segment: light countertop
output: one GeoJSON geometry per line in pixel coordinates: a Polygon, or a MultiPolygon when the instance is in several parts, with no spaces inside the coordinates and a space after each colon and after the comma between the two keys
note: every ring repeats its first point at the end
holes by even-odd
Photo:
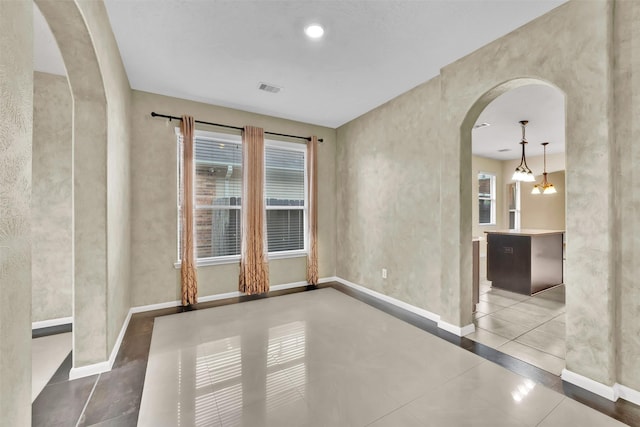
{"type": "Polygon", "coordinates": [[[533,229],[524,229],[510,230],[497,230],[485,231],[485,233],[490,234],[501,234],[505,235],[526,236],[548,235],[555,234],[563,234],[565,230],[555,230],[533,229]]]}

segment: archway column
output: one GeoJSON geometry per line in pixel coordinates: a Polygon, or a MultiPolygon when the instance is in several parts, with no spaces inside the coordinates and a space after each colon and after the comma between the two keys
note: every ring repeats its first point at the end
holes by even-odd
{"type": "Polygon", "coordinates": [[[102,76],[92,39],[83,14],[76,1],[35,0],[52,31],[64,60],[73,100],[73,263],[73,294],[74,337],[72,377],[108,370],[107,317],[108,268],[107,253],[107,104],[102,76]],[[87,370],[81,369],[89,365],[97,365],[87,370]]]}
{"type": "Polygon", "coordinates": [[[29,1],[0,1],[0,322],[0,425],[5,426],[31,426],[31,216],[30,212],[31,188],[33,85],[33,3],[29,1]]]}
{"type": "Polygon", "coordinates": [[[470,322],[471,220],[470,172],[471,127],[484,107],[501,92],[536,78],[539,83],[551,82],[565,92],[566,98],[566,140],[567,242],[566,259],[567,345],[565,378],[573,382],[576,378],[604,386],[602,395],[614,399],[613,386],[616,381],[616,263],[620,251],[615,243],[616,223],[615,175],[618,168],[614,130],[612,68],[612,2],[603,0],[591,2],[570,2],[511,34],[509,38],[500,39],[447,67],[441,71],[441,205],[442,284],[441,301],[443,320],[461,327],[470,322]],[[569,31],[563,30],[564,22],[583,23],[569,31]]]}
{"type": "Polygon", "coordinates": [[[459,135],[445,132],[460,127],[446,113],[443,107],[441,115],[441,134],[439,139],[441,143],[440,200],[441,248],[442,252],[441,271],[441,320],[462,329],[472,325],[471,292],[472,273],[471,266],[472,245],[471,184],[471,147],[463,147],[459,140],[459,135]]]}
{"type": "Polygon", "coordinates": [[[73,194],[74,294],[73,311],[75,344],[73,358],[75,368],[105,361],[109,357],[107,346],[107,200],[106,176],[107,156],[106,148],[107,132],[105,127],[98,125],[94,127],[87,126],[88,123],[106,123],[106,106],[103,101],[75,99],[73,109],[73,194]]]}

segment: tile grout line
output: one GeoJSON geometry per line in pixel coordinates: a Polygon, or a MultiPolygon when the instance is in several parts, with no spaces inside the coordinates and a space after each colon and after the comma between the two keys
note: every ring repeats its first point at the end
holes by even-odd
{"type": "Polygon", "coordinates": [[[94,392],[98,382],[102,374],[98,374],[98,375],[90,393],[81,412],[75,427],[79,427],[81,421],[83,416],[84,415],[90,401],[94,392]]]}
{"type": "MultiPolygon", "coordinates": [[[[500,346],[500,347],[511,342],[515,342],[519,338],[535,330],[539,327],[548,322],[547,321],[528,330],[518,335],[511,339],[500,334],[500,333],[479,327],[478,328],[489,332],[502,337],[509,340],[505,343],[500,346]]],[[[542,350],[536,349],[536,348],[518,341],[517,342],[520,344],[531,348],[551,355],[557,357],[553,355],[542,350]]],[[[515,323],[503,320],[498,318],[498,319],[516,325],[519,325],[515,323]]]]}
{"type": "MultiPolygon", "coordinates": [[[[517,339],[535,330],[539,327],[549,322],[556,318],[554,317],[534,327],[511,339],[502,335],[497,332],[490,330],[482,328],[476,325],[477,328],[499,336],[503,338],[508,339],[508,341],[495,348],[495,350],[500,351],[500,347],[502,347],[512,342],[515,342],[526,347],[530,348],[534,350],[556,358],[566,363],[566,358],[561,358],[555,355],[539,349],[524,343],[517,341],[517,339]]],[[[507,321],[503,319],[497,318],[495,319],[501,320],[507,322],[511,324],[518,325],[517,323],[507,321]]],[[[537,366],[518,358],[520,360],[533,366],[537,366]]],[[[547,370],[542,368],[541,368],[537,367],[540,369],[547,370]]],[[[487,316],[491,316],[488,313],[487,316]]],[[[488,346],[492,348],[494,347],[488,346]]]]}
{"type": "MultiPolygon", "coordinates": [[[[566,363],[566,359],[562,358],[559,357],[555,355],[531,346],[527,344],[517,341],[513,340],[509,342],[516,342],[516,343],[534,350],[549,356],[551,356],[560,360],[561,360],[566,363]]],[[[535,366],[536,366],[529,362],[522,359],[518,359],[535,366]]],[[[507,343],[506,343],[502,345],[509,344],[507,343]]],[[[539,368],[545,370],[547,369],[539,368]]],[[[519,357],[513,356],[517,358],[519,357]]],[[[551,371],[546,371],[549,372],[551,371]]]]}
{"type": "MultiPolygon", "coordinates": [[[[556,355],[544,350],[525,343],[520,341],[517,341],[517,339],[531,332],[533,332],[537,330],[542,325],[548,323],[546,322],[545,322],[532,330],[521,335],[513,339],[512,341],[515,341],[522,345],[526,346],[541,352],[555,357],[566,361],[566,356],[562,358],[556,355]]],[[[543,334],[545,334],[557,339],[561,339],[560,338],[555,336],[552,334],[542,331],[537,331],[543,334]]],[[[562,340],[565,344],[565,349],[566,347],[566,338],[562,339],[562,340]]]]}
{"type": "Polygon", "coordinates": [[[563,396],[563,399],[560,400],[557,405],[556,405],[544,416],[540,422],[535,425],[537,426],[535,427],[540,426],[553,412],[569,397],[563,396]]]}
{"type": "MultiPolygon", "coordinates": [[[[466,374],[470,371],[485,363],[489,363],[491,362],[483,358],[480,362],[469,367],[458,374],[453,376],[450,378],[439,384],[439,387],[442,387],[452,381],[466,374]]],[[[407,406],[430,393],[431,392],[427,391],[401,405],[366,425],[367,426],[371,425],[383,418],[407,406]]]]}

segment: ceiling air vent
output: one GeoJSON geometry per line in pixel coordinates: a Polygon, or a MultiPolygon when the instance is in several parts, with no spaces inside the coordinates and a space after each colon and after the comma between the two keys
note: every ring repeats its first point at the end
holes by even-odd
{"type": "Polygon", "coordinates": [[[276,93],[280,92],[282,88],[277,86],[262,82],[260,82],[259,86],[259,90],[261,90],[272,93],[276,93]]]}
{"type": "Polygon", "coordinates": [[[490,126],[490,124],[485,122],[481,123],[480,123],[473,126],[473,129],[477,129],[490,126]]]}

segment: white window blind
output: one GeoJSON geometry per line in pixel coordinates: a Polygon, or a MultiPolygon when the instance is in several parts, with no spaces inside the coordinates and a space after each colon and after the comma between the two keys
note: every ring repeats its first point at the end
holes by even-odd
{"type": "MultiPolygon", "coordinates": [[[[199,262],[225,262],[225,256],[231,261],[241,254],[242,148],[240,138],[200,131],[195,136],[194,164],[195,190],[195,212],[194,216],[196,255],[199,262]]],[[[307,219],[306,204],[307,197],[306,182],[306,145],[266,140],[265,145],[265,188],[267,239],[269,254],[277,253],[287,256],[287,252],[306,250],[307,219]]],[[[178,196],[178,260],[181,253],[180,218],[182,214],[182,194],[178,196]]],[[[178,160],[179,192],[183,187],[180,154],[178,160]]],[[[182,153],[181,146],[178,152],[182,153]]]]}
{"type": "Polygon", "coordinates": [[[240,143],[227,140],[221,140],[195,135],[195,211],[194,215],[195,231],[196,255],[198,259],[240,255],[241,222],[242,166],[242,152],[240,143]]]}
{"type": "Polygon", "coordinates": [[[306,206],[305,163],[306,147],[299,144],[267,143],[265,149],[265,187],[268,251],[271,253],[289,251],[304,250],[306,238],[306,206]]]}

